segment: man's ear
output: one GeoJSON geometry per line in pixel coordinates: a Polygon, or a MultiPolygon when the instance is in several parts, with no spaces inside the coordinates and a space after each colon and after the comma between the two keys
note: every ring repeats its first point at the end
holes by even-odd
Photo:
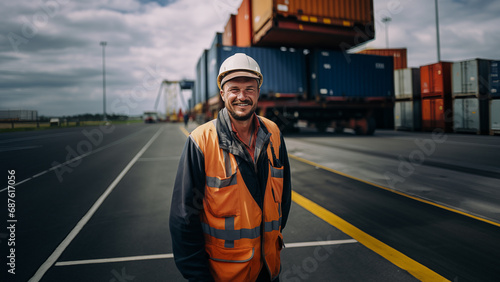
{"type": "Polygon", "coordinates": [[[225,102],[224,97],[224,91],[222,90],[220,90],[220,93],[222,101],[225,102]]]}

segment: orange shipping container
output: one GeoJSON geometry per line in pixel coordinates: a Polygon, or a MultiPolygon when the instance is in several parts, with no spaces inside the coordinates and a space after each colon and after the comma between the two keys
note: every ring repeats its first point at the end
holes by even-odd
{"type": "Polygon", "coordinates": [[[394,59],[394,70],[401,69],[406,69],[407,67],[407,49],[405,48],[393,48],[389,49],[369,49],[363,50],[357,53],[364,54],[366,54],[384,56],[392,56],[394,59]]]}
{"type": "Polygon", "coordinates": [[[420,67],[421,85],[421,94],[422,98],[429,97],[439,97],[448,99],[451,98],[452,87],[451,80],[451,76],[452,62],[439,62],[434,64],[423,66],[420,67]]]}
{"type": "Polygon", "coordinates": [[[236,46],[241,47],[250,47],[252,44],[252,31],[251,0],[243,0],[236,16],[236,29],[237,33],[236,40],[236,46]]]}
{"type": "Polygon", "coordinates": [[[222,45],[227,46],[232,46],[236,45],[237,32],[236,27],[236,16],[232,14],[229,18],[222,35],[222,45]]]}
{"type": "Polygon", "coordinates": [[[452,132],[453,116],[453,112],[451,106],[451,100],[447,99],[439,98],[428,98],[426,99],[422,99],[422,127],[424,131],[433,131],[436,129],[441,129],[447,132],[452,132]]]}
{"type": "Polygon", "coordinates": [[[271,46],[280,46],[285,45],[303,47],[320,47],[340,49],[348,49],[369,40],[373,39],[375,34],[373,24],[373,0],[252,0],[253,40],[254,45],[271,46]]]}

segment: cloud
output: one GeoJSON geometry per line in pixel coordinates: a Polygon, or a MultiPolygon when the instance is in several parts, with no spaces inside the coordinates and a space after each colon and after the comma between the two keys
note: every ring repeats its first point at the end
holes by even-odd
{"type": "MultiPolygon", "coordinates": [[[[63,0],[44,0],[36,3],[26,0],[5,2],[0,12],[0,109],[38,109],[40,115],[64,115],[102,112],[102,48],[98,42],[107,41],[105,49],[107,113],[141,114],[144,110],[152,110],[162,80],[194,79],[196,62],[204,49],[209,48],[216,31],[222,31],[230,13],[234,13],[242,0],[164,0],[160,1],[142,0],[95,0],[85,1],[63,0]]],[[[500,33],[496,30],[500,23],[500,1],[488,0],[469,0],[457,1],[448,0],[439,2],[442,59],[451,61],[479,57],[499,59],[500,33]]],[[[386,16],[392,17],[389,27],[390,47],[407,47],[409,65],[416,67],[436,61],[434,0],[374,0],[376,27],[376,39],[368,43],[368,47],[385,48],[385,27],[380,18],[386,16]]]]}

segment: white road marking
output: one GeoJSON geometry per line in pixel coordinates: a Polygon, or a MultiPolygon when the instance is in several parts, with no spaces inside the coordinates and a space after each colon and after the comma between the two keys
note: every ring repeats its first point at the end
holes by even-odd
{"type": "Polygon", "coordinates": [[[353,243],[357,243],[358,241],[354,239],[348,239],[344,240],[338,240],[320,241],[308,242],[290,243],[286,243],[285,246],[287,248],[306,247],[316,246],[333,245],[344,244],[353,243]]]}
{"type": "MultiPolygon", "coordinates": [[[[130,261],[146,260],[161,259],[169,259],[174,257],[172,253],[166,254],[150,255],[138,256],[120,257],[116,258],[94,259],[87,260],[67,261],[57,262],[54,266],[68,266],[90,264],[95,264],[108,263],[130,261]]],[[[338,240],[320,241],[308,242],[286,243],[286,249],[290,248],[318,246],[348,244],[351,243],[357,243],[358,241],[354,239],[347,239],[345,240],[338,240]]]]}
{"type": "MultiPolygon", "coordinates": [[[[45,171],[23,180],[18,182],[14,185],[12,186],[17,186],[34,178],[46,172],[54,170],[67,165],[73,162],[78,160],[83,159],[83,158],[96,153],[113,146],[123,142],[129,138],[136,135],[140,133],[146,129],[141,129],[143,130],[134,133],[125,137],[125,138],[120,139],[102,147],[100,147],[87,153],[78,156],[72,159],[58,165],[52,167],[45,171]]],[[[0,193],[6,191],[8,187],[4,187],[6,188],[0,189],[0,193]]]]}
{"type": "Polygon", "coordinates": [[[111,263],[115,262],[134,261],[143,260],[164,259],[173,258],[173,254],[171,253],[169,254],[149,255],[124,257],[112,258],[98,259],[86,260],[72,261],[58,262],[54,265],[57,266],[69,266],[73,265],[92,264],[111,263]]]}
{"type": "Polygon", "coordinates": [[[156,139],[163,130],[162,126],[156,133],[140,151],[136,155],[128,164],[106,190],[99,198],[90,209],[82,218],[73,229],[67,236],[59,245],[49,257],[40,267],[35,274],[28,282],[36,282],[41,280],[46,272],[58,259],[63,252],[82,229],[101,205],[107,197],[113,190],[121,180],[127,173],[135,163],[150,146],[156,139]]]}

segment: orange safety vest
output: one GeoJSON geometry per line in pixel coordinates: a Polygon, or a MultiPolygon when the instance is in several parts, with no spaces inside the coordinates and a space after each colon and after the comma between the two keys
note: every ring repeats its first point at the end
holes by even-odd
{"type": "Polygon", "coordinates": [[[238,167],[234,155],[220,148],[215,122],[209,122],[201,126],[190,135],[204,154],[206,178],[205,193],[203,201],[203,209],[200,214],[205,240],[205,249],[209,256],[209,263],[212,275],[216,281],[255,281],[263,267],[267,268],[272,279],[276,278],[280,271],[280,254],[283,244],[283,238],[281,232],[281,204],[283,188],[283,167],[273,167],[272,160],[274,154],[279,160],[280,131],[274,123],[264,118],[259,117],[271,135],[267,153],[270,162],[262,210],[256,202],[246,186],[238,167]]]}

